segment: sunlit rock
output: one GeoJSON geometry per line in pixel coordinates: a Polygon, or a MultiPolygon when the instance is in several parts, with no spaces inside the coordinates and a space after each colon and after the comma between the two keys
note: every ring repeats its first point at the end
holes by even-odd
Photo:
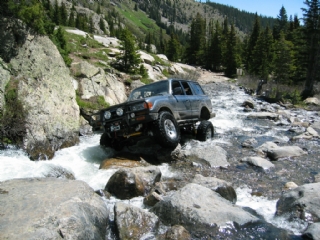
{"type": "Polygon", "coordinates": [[[156,230],[158,226],[159,222],[158,218],[155,214],[134,206],[120,202],[117,202],[114,207],[115,215],[115,221],[118,233],[119,239],[148,239],[144,237],[146,237],[156,230]]]}
{"type": "Polygon", "coordinates": [[[246,162],[250,164],[261,168],[265,170],[267,170],[271,168],[273,168],[275,167],[273,163],[272,163],[268,160],[264,158],[260,157],[256,156],[258,157],[248,157],[241,159],[242,162],[246,162]]]}
{"type": "Polygon", "coordinates": [[[320,239],[320,223],[318,222],[316,223],[311,223],[308,227],[304,232],[302,235],[302,237],[303,239],[318,240],[320,239]]]}
{"type": "Polygon", "coordinates": [[[197,173],[192,181],[192,183],[198,184],[202,186],[206,187],[218,193],[224,198],[228,200],[233,203],[236,203],[237,200],[237,196],[235,191],[231,184],[231,183],[225,181],[214,177],[205,177],[197,173]]]}
{"type": "Polygon", "coordinates": [[[51,178],[29,178],[27,179],[17,179],[0,182],[0,204],[1,208],[0,227],[0,239],[87,239],[93,237],[96,239],[105,239],[106,227],[108,224],[109,212],[103,200],[93,190],[89,185],[82,181],[51,178]]]}

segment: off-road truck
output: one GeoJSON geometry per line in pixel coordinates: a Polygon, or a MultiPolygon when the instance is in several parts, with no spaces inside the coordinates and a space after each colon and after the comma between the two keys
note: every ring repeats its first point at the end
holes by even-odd
{"type": "Polygon", "coordinates": [[[127,101],[121,104],[115,105],[100,111],[100,120],[104,130],[100,140],[101,145],[119,150],[126,145],[132,145],[143,138],[150,137],[155,139],[155,141],[163,147],[174,148],[180,143],[181,132],[188,131],[194,133],[197,139],[201,141],[205,141],[213,137],[214,133],[214,128],[209,119],[213,117],[211,101],[197,82],[193,81],[173,79],[159,81],[134,89],[129,96],[127,101]]]}

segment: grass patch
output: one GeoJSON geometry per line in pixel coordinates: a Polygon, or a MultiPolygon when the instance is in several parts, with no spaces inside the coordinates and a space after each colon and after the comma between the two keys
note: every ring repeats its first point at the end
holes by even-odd
{"type": "Polygon", "coordinates": [[[91,97],[91,98],[87,100],[85,99],[81,99],[81,98],[77,92],[76,98],[77,104],[78,104],[80,108],[94,110],[98,110],[102,109],[107,108],[111,105],[110,104],[106,102],[103,96],[97,96],[91,97]]]}

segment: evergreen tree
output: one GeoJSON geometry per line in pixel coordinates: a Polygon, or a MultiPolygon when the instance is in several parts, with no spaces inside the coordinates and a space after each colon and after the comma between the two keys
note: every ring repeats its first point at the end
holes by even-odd
{"type": "Polygon", "coordinates": [[[280,38],[280,32],[287,34],[288,26],[288,17],[286,11],[286,10],[282,5],[282,8],[281,8],[278,16],[277,17],[276,24],[274,25],[273,32],[274,39],[276,39],[276,40],[280,38]]]}
{"type": "Polygon", "coordinates": [[[60,24],[64,26],[66,26],[67,25],[68,15],[66,8],[65,3],[62,2],[61,5],[59,12],[60,10],[60,24]]]}
{"type": "Polygon", "coordinates": [[[294,72],[293,55],[293,44],[285,39],[285,34],[281,32],[280,33],[280,39],[276,42],[275,49],[275,60],[274,75],[274,79],[275,79],[277,83],[288,84],[292,83],[291,82],[291,78],[294,72]]]}
{"type": "Polygon", "coordinates": [[[320,57],[320,4],[319,0],[305,0],[304,4],[306,4],[309,9],[303,8],[304,16],[304,35],[306,43],[307,65],[306,83],[305,84],[304,90],[301,94],[302,98],[306,98],[314,94],[314,85],[316,81],[319,81],[320,57]]]}
{"type": "Polygon", "coordinates": [[[222,64],[222,29],[218,21],[217,20],[215,27],[215,28],[211,42],[209,49],[210,58],[209,62],[210,61],[212,65],[212,70],[218,71],[219,69],[220,71],[220,67],[222,64]]]}
{"type": "Polygon", "coordinates": [[[174,62],[178,62],[179,60],[180,54],[180,45],[179,41],[178,41],[176,36],[172,33],[171,36],[171,38],[168,43],[167,50],[166,54],[169,60],[174,62]]]}
{"type": "Polygon", "coordinates": [[[93,19],[91,15],[89,18],[89,33],[93,33],[92,34],[96,31],[95,30],[93,19]]]}
{"type": "Polygon", "coordinates": [[[260,35],[260,23],[258,15],[256,14],[255,20],[252,32],[249,38],[248,43],[246,50],[246,65],[245,63],[248,72],[251,73],[253,70],[255,63],[254,65],[255,60],[253,58],[253,52],[257,42],[260,35]]]}
{"type": "Polygon", "coordinates": [[[61,15],[60,8],[58,4],[58,2],[59,1],[55,0],[54,9],[53,13],[54,13],[53,17],[53,21],[56,25],[60,25],[61,23],[61,15]]]}
{"type": "Polygon", "coordinates": [[[105,33],[106,33],[106,28],[105,23],[102,17],[100,17],[99,26],[100,29],[105,33]]]}
{"type": "Polygon", "coordinates": [[[205,22],[204,20],[198,12],[196,16],[193,20],[191,24],[189,35],[189,39],[187,51],[187,56],[186,56],[188,64],[195,64],[200,65],[204,62],[203,61],[205,46],[205,22]]]}
{"type": "Polygon", "coordinates": [[[238,63],[239,57],[237,51],[237,42],[234,24],[232,24],[231,27],[228,38],[227,43],[226,59],[225,68],[225,75],[229,77],[235,77],[237,72],[238,63]]]}
{"type": "Polygon", "coordinates": [[[125,72],[132,72],[139,65],[140,61],[139,55],[136,52],[135,41],[133,36],[130,31],[126,28],[122,30],[121,38],[122,44],[122,48],[121,46],[122,53],[120,57],[119,58],[119,62],[122,68],[125,72]]]}
{"type": "Polygon", "coordinates": [[[68,22],[68,26],[73,27],[75,27],[75,20],[74,11],[71,11],[70,14],[68,22]]]}

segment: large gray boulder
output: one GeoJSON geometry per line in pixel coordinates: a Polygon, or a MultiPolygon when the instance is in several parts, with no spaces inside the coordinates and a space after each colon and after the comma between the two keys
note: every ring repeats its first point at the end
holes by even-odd
{"type": "Polygon", "coordinates": [[[227,160],[227,153],[222,147],[214,145],[212,146],[207,145],[203,146],[200,142],[196,141],[191,141],[191,145],[193,145],[188,149],[180,151],[186,156],[187,159],[199,163],[203,165],[207,165],[210,167],[226,167],[230,165],[227,160]]]}
{"type": "Polygon", "coordinates": [[[316,222],[318,223],[313,223],[309,226],[308,226],[307,230],[303,233],[302,237],[303,239],[316,240],[320,240],[320,222],[316,222]]]}
{"type": "Polygon", "coordinates": [[[277,203],[277,208],[276,215],[283,215],[288,216],[290,221],[295,218],[299,218],[303,220],[315,222],[320,222],[320,183],[312,183],[310,184],[306,184],[293,189],[289,191],[284,193],[280,198],[277,203]]]}
{"type": "Polygon", "coordinates": [[[105,239],[106,228],[109,212],[103,200],[85,183],[81,181],[50,178],[30,178],[28,179],[17,179],[0,182],[0,207],[1,211],[0,224],[0,239],[19,239],[21,240],[38,239],[105,239]]]}
{"type": "Polygon", "coordinates": [[[231,183],[225,181],[214,177],[205,177],[197,173],[192,181],[192,182],[203,186],[208,188],[218,193],[224,198],[232,202],[232,203],[236,203],[237,199],[237,196],[235,191],[231,184],[231,183]]]}
{"type": "Polygon", "coordinates": [[[85,61],[72,64],[72,72],[80,78],[79,83],[80,83],[79,92],[82,99],[89,99],[96,96],[103,96],[106,102],[112,105],[124,102],[127,98],[124,84],[117,79],[114,75],[105,73],[105,72],[102,68],[98,68],[85,61]]]}
{"type": "Polygon", "coordinates": [[[120,202],[117,202],[114,207],[115,217],[115,221],[118,233],[119,239],[143,239],[149,235],[157,229],[159,224],[159,219],[155,214],[134,206],[120,202]]]}
{"type": "Polygon", "coordinates": [[[10,73],[7,66],[0,57],[0,113],[3,112],[5,103],[5,95],[4,97],[5,92],[5,88],[8,83],[10,79],[10,73]]]}
{"type": "Polygon", "coordinates": [[[164,197],[163,201],[158,202],[152,209],[163,222],[168,225],[176,225],[176,224],[184,226],[188,231],[213,232],[220,228],[218,227],[228,226],[229,223],[233,223],[241,225],[258,221],[258,218],[247,212],[223,198],[217,193],[210,189],[194,183],[190,183],[170,195],[164,197]]]}
{"type": "Polygon", "coordinates": [[[69,70],[66,66],[59,52],[56,47],[48,37],[28,35],[26,41],[19,49],[17,56],[11,59],[10,63],[13,70],[16,74],[16,79],[19,80],[18,91],[19,100],[24,104],[24,108],[28,112],[26,121],[28,122],[26,129],[27,134],[24,139],[24,147],[27,151],[31,159],[37,160],[40,159],[51,159],[55,151],[61,148],[71,146],[78,142],[79,138],[79,108],[76,102],[76,96],[69,70]]]}

